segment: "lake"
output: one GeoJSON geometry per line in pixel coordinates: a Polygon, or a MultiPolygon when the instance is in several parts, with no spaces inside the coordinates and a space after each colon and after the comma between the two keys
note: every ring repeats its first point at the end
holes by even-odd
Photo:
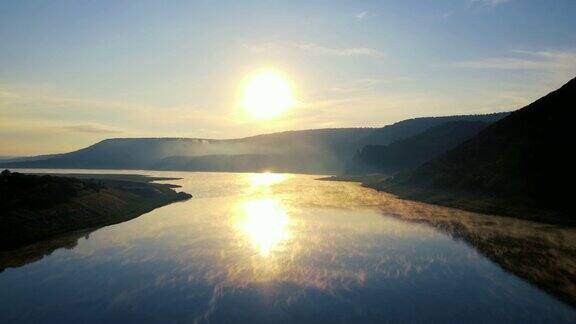
{"type": "Polygon", "coordinates": [[[88,170],[31,170],[35,172],[104,173],[130,173],[183,178],[164,182],[179,185],[195,198],[160,208],[127,222],[94,230],[65,236],[0,256],[5,268],[0,274],[0,323],[118,322],[233,323],[284,322],[288,323],[423,322],[532,322],[567,323],[576,321],[575,296],[575,230],[501,217],[480,215],[437,206],[400,200],[353,183],[318,181],[318,176],[264,173],[256,174],[88,170]]]}

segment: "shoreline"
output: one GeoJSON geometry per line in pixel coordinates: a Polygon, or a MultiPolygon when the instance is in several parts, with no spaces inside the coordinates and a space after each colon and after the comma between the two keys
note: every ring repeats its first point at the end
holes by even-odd
{"type": "Polygon", "coordinates": [[[467,194],[443,192],[428,189],[426,190],[420,188],[404,186],[400,187],[391,185],[386,185],[384,182],[392,177],[382,174],[370,174],[366,175],[345,175],[324,177],[316,179],[322,181],[332,181],[353,182],[358,183],[363,187],[372,189],[381,192],[394,195],[399,199],[430,204],[445,207],[453,208],[464,211],[488,215],[494,215],[516,219],[533,221],[547,224],[565,226],[576,226],[576,222],[562,216],[561,212],[531,208],[521,204],[504,201],[467,194]]]}
{"type": "Polygon", "coordinates": [[[397,187],[391,186],[387,186],[381,182],[374,182],[368,183],[364,182],[360,184],[364,187],[394,195],[399,199],[431,204],[486,215],[493,215],[516,219],[532,221],[550,225],[569,226],[576,226],[576,222],[564,216],[563,212],[528,207],[524,204],[514,202],[499,200],[494,198],[469,194],[455,193],[405,186],[397,187]]]}
{"type": "MultiPolygon", "coordinates": [[[[34,206],[39,190],[35,188],[13,195],[11,204],[7,203],[6,212],[1,221],[0,251],[8,251],[18,249],[50,239],[80,231],[91,231],[101,227],[116,224],[136,218],[155,209],[180,201],[184,201],[193,198],[190,194],[173,190],[177,185],[152,183],[156,180],[175,180],[164,178],[157,178],[138,175],[114,175],[113,179],[104,175],[78,174],[74,176],[66,175],[35,175],[15,173],[14,177],[20,177],[20,182],[31,181],[41,182],[40,190],[49,190],[61,200],[54,202],[48,201],[39,206],[34,206]],[[34,202],[22,204],[22,200],[34,202]],[[70,193],[71,188],[76,191],[70,193]]],[[[3,184],[3,191],[11,191],[10,184],[3,184]]]]}

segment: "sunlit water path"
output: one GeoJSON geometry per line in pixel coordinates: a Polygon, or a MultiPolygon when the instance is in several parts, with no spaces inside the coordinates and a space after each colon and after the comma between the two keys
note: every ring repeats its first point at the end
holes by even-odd
{"type": "Polygon", "coordinates": [[[443,208],[403,202],[352,183],[316,181],[314,176],[274,174],[237,174],[133,171],[100,171],[104,173],[132,173],[180,177],[184,179],[167,182],[182,185],[181,189],[194,195],[193,199],[160,208],[131,221],[97,230],[39,260],[0,272],[0,316],[1,322],[178,322],[246,323],[265,322],[339,322],[343,323],[395,321],[474,322],[575,322],[576,312],[573,308],[505,270],[485,257],[469,244],[427,224],[404,220],[413,214],[435,213],[443,208]]]}

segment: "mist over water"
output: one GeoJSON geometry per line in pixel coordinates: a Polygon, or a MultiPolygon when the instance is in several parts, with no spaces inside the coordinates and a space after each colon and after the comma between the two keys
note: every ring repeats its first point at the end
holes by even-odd
{"type": "MultiPolygon", "coordinates": [[[[491,250],[507,251],[505,246],[479,248],[484,235],[505,235],[525,240],[540,230],[534,223],[488,217],[482,226],[475,223],[474,214],[399,200],[352,183],[317,181],[314,176],[283,174],[246,174],[91,170],[104,173],[133,173],[184,178],[166,182],[181,185],[181,189],[194,195],[193,199],[163,207],[128,222],[99,229],[71,244],[44,257],[16,262],[0,273],[0,315],[9,322],[101,322],[110,320],[130,322],[300,322],[458,321],[463,322],[572,322],[576,320],[576,311],[572,307],[540,289],[544,285],[529,278],[529,269],[516,276],[513,264],[499,265],[491,250]],[[486,227],[488,222],[499,222],[500,232],[495,234],[486,227]],[[468,224],[456,231],[444,225],[468,224]]],[[[549,251],[560,250],[561,242],[549,241],[549,251]]],[[[562,238],[572,241],[574,231],[563,231],[562,238]]],[[[562,271],[561,265],[539,271],[562,271]]],[[[556,254],[558,260],[565,260],[566,255],[556,254]]],[[[2,261],[11,259],[4,254],[2,261]]]]}

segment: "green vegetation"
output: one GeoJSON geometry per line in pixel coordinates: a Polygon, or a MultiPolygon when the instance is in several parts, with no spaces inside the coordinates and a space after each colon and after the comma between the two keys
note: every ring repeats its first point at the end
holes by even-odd
{"type": "Polygon", "coordinates": [[[113,224],[131,219],[151,210],[173,202],[191,198],[189,194],[172,190],[169,185],[106,178],[90,179],[44,175],[27,175],[5,170],[0,174],[0,232],[0,249],[4,250],[11,249],[69,232],[113,224]]]}

